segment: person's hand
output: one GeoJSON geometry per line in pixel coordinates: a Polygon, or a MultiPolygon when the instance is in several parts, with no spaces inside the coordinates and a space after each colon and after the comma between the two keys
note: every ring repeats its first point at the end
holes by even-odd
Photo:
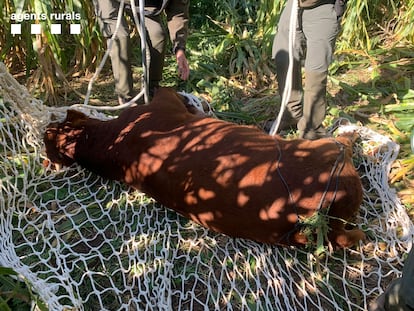
{"type": "Polygon", "coordinates": [[[189,76],[190,71],[188,63],[184,50],[180,49],[178,49],[176,53],[176,59],[178,67],[178,71],[179,77],[183,80],[187,80],[189,76]]]}

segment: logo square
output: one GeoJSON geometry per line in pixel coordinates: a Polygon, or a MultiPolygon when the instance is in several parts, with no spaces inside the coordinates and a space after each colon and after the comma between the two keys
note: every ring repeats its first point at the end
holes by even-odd
{"type": "Polygon", "coordinates": [[[41,25],[39,24],[31,24],[31,34],[37,35],[41,34],[42,28],[41,30],[41,25]]]}
{"type": "Polygon", "coordinates": [[[21,24],[11,24],[11,34],[21,34],[21,24]]]}
{"type": "Polygon", "coordinates": [[[62,32],[62,28],[61,24],[51,24],[51,34],[61,34],[62,32]]]}
{"type": "Polygon", "coordinates": [[[81,25],[79,24],[70,24],[70,34],[80,34],[81,32],[81,25]]]}

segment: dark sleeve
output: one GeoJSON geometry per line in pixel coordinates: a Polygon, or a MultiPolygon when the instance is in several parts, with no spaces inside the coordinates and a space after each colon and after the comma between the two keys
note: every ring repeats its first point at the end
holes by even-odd
{"type": "Polygon", "coordinates": [[[336,0],[335,3],[335,10],[337,14],[338,17],[342,17],[346,9],[347,1],[348,0],[336,0]]]}
{"type": "Polygon", "coordinates": [[[188,33],[189,11],[189,0],[170,0],[166,6],[165,11],[167,18],[167,23],[173,50],[174,52],[178,49],[185,49],[188,33]]]}

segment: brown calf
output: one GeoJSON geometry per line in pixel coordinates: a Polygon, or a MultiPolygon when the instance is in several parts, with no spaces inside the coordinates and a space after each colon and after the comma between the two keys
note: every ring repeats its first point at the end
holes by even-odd
{"type": "Polygon", "coordinates": [[[329,240],[340,247],[349,247],[365,237],[363,232],[356,229],[346,230],[343,223],[356,215],[362,200],[362,189],[359,176],[352,163],[351,140],[347,137],[328,138],[314,141],[302,140],[285,140],[279,137],[272,137],[256,128],[238,125],[197,114],[186,106],[184,98],[171,89],[160,88],[150,104],[128,108],[116,119],[105,121],[90,118],[79,112],[69,110],[65,122],[50,124],[44,136],[47,156],[54,163],[68,166],[75,162],[105,178],[122,181],[148,194],[164,205],[209,229],[235,237],[251,239],[260,242],[283,245],[298,245],[307,243],[307,236],[302,233],[299,219],[310,217],[319,209],[328,211],[330,229],[328,235],[329,240]]]}

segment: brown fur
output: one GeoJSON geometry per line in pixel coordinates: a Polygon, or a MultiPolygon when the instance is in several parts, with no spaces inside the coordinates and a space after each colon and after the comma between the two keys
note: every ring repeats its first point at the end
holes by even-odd
{"type": "MultiPolygon", "coordinates": [[[[347,137],[339,137],[335,140],[330,138],[313,141],[303,140],[285,140],[279,137],[272,137],[253,127],[242,126],[192,113],[187,109],[181,96],[171,89],[160,88],[150,104],[128,108],[115,120],[103,121],[90,118],[77,111],[69,111],[64,122],[50,124],[44,136],[47,155],[52,162],[67,165],[77,162],[82,166],[106,178],[122,181],[149,194],[159,202],[209,229],[229,235],[267,243],[283,245],[299,245],[307,242],[307,238],[298,229],[298,216],[309,217],[316,212],[329,181],[329,186],[321,208],[329,208],[329,215],[346,220],[352,219],[358,211],[362,200],[362,189],[359,177],[351,161],[351,140],[347,137]],[[340,152],[342,145],[345,152],[340,152]]],[[[357,229],[345,230],[343,222],[331,219],[328,238],[336,245],[347,247],[364,238],[363,232],[357,229]]]]}

